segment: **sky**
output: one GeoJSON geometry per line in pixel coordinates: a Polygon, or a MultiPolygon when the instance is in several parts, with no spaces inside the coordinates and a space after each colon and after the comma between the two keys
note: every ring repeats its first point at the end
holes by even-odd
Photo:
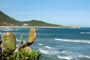
{"type": "Polygon", "coordinates": [[[90,27],[90,0],[0,0],[0,10],[7,14],[8,15],[16,19],[16,20],[23,21],[38,20],[44,21],[50,23],[62,25],[67,26],[77,26],[86,27],[90,27]]]}

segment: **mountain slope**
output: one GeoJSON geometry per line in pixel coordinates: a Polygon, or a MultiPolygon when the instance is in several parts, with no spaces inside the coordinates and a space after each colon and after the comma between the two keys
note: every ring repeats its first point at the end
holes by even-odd
{"type": "Polygon", "coordinates": [[[11,25],[18,25],[22,24],[18,21],[10,17],[1,11],[0,12],[0,25],[2,25],[3,27],[3,25],[7,26],[8,24],[8,26],[11,25]]]}
{"type": "Polygon", "coordinates": [[[61,26],[62,28],[62,25],[59,25],[47,23],[42,21],[34,20],[21,22],[14,19],[10,17],[1,11],[0,12],[0,26],[23,26],[25,24],[28,26],[61,26]]]}

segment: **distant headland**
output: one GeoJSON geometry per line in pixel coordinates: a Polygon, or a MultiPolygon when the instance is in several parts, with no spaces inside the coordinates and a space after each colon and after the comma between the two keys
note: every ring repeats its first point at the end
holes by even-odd
{"type": "Polygon", "coordinates": [[[24,21],[22,22],[15,19],[7,15],[1,11],[0,12],[0,26],[19,26],[23,27],[28,26],[35,26],[36,27],[47,28],[45,27],[50,28],[81,28],[78,26],[66,26],[54,24],[48,23],[43,21],[37,20],[24,21]]]}

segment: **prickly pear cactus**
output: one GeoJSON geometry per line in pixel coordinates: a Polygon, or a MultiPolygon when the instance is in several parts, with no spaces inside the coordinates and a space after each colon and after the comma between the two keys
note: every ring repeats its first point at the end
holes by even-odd
{"type": "Polygon", "coordinates": [[[2,38],[2,44],[5,49],[15,50],[16,48],[16,39],[13,33],[12,32],[8,32],[4,34],[3,34],[1,38],[2,38]]]}
{"type": "Polygon", "coordinates": [[[31,43],[35,41],[36,37],[36,35],[35,28],[31,28],[29,33],[29,37],[28,42],[31,43]]]}
{"type": "Polygon", "coordinates": [[[23,42],[23,35],[24,34],[20,33],[20,46],[23,42]]]}

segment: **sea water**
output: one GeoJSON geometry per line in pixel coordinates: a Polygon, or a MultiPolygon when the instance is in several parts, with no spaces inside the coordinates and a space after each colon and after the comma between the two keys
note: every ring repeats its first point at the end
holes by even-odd
{"type": "MultiPolygon", "coordinates": [[[[40,60],[90,60],[90,28],[81,28],[79,29],[75,28],[77,29],[67,28],[36,28],[37,37],[35,42],[34,43],[31,47],[33,50],[40,52],[40,53],[42,56],[40,60]]],[[[17,41],[17,47],[20,42],[20,34],[21,32],[24,36],[23,39],[25,43],[28,39],[29,28],[0,28],[0,35],[1,35],[6,32],[13,32],[15,34],[17,41]]]]}

